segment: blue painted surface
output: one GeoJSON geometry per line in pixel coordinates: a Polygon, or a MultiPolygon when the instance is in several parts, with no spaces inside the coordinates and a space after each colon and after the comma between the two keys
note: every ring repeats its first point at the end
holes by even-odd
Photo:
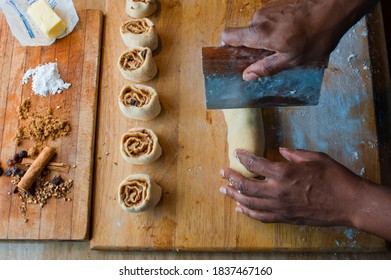
{"type": "MultiPolygon", "coordinates": [[[[273,143],[291,148],[325,152],[355,172],[359,174],[368,169],[367,162],[363,161],[362,150],[373,150],[373,163],[376,159],[377,139],[376,131],[373,126],[374,118],[372,87],[370,76],[371,62],[361,56],[365,51],[365,44],[359,44],[364,21],[362,20],[351,29],[344,37],[337,48],[330,57],[329,67],[325,73],[325,81],[321,92],[318,106],[281,108],[277,109],[274,117],[277,121],[273,124],[272,131],[278,132],[270,135],[273,143]]],[[[366,159],[370,159],[371,155],[366,154],[366,159]]]]}

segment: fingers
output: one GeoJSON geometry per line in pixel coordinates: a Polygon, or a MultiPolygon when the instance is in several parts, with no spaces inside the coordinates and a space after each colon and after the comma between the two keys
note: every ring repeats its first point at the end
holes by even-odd
{"type": "Polygon", "coordinates": [[[297,153],[296,150],[293,150],[285,148],[280,148],[279,151],[282,156],[286,159],[291,162],[298,163],[304,161],[308,160],[307,159],[302,153],[297,153]]]}
{"type": "Polygon", "coordinates": [[[239,149],[235,151],[236,155],[239,160],[241,164],[245,166],[247,170],[255,174],[266,177],[267,178],[273,178],[277,176],[280,172],[279,167],[280,169],[280,163],[276,163],[262,157],[258,157],[246,151],[239,149]]]}
{"type": "Polygon", "coordinates": [[[222,35],[222,39],[223,43],[230,45],[235,47],[244,46],[251,48],[256,48],[260,49],[263,48],[267,49],[265,45],[262,41],[262,31],[258,25],[256,26],[243,27],[235,28],[227,28],[223,31],[222,35]]]}
{"type": "MultiPolygon", "coordinates": [[[[243,46],[260,49],[273,49],[271,46],[270,38],[264,34],[264,30],[260,24],[255,24],[248,27],[234,28],[226,28],[222,34],[222,39],[223,43],[236,47],[243,46]]],[[[254,80],[260,77],[270,76],[275,74],[292,66],[288,57],[288,56],[278,52],[275,53],[248,66],[243,73],[243,79],[247,81],[254,80]]]]}
{"type": "Polygon", "coordinates": [[[252,210],[242,205],[237,205],[236,210],[238,213],[242,213],[247,216],[254,219],[258,220],[264,223],[280,223],[284,221],[284,218],[280,215],[272,212],[264,211],[252,210]]]}
{"type": "Polygon", "coordinates": [[[241,175],[240,173],[228,168],[222,169],[221,174],[223,178],[228,180],[231,186],[234,186],[237,190],[237,192],[243,195],[251,196],[256,197],[266,197],[264,198],[270,197],[269,192],[271,187],[268,181],[264,180],[260,180],[247,178],[241,175]]]}
{"type": "Polygon", "coordinates": [[[242,46],[243,44],[243,38],[245,37],[244,33],[245,33],[247,28],[243,27],[245,28],[227,28],[223,31],[222,36],[222,40],[224,44],[227,44],[236,47],[242,46]]]}
{"type": "Polygon", "coordinates": [[[282,54],[278,52],[274,54],[266,57],[265,58],[254,63],[245,69],[243,73],[243,79],[247,81],[254,80],[260,77],[270,76],[282,71],[290,67],[291,66],[288,58],[282,54]]]}
{"type": "Polygon", "coordinates": [[[293,150],[285,148],[280,148],[279,150],[281,155],[286,159],[291,162],[296,163],[307,161],[323,159],[323,158],[328,157],[326,154],[317,152],[308,151],[299,149],[297,150],[293,150]]]}
{"type": "Polygon", "coordinates": [[[249,217],[260,221],[266,223],[276,223],[280,222],[284,220],[283,216],[274,212],[275,208],[271,200],[262,198],[249,197],[239,193],[232,187],[228,186],[224,186],[220,188],[221,192],[227,196],[235,200],[239,204],[236,208],[236,212],[242,213],[249,217]]]}
{"type": "Polygon", "coordinates": [[[234,187],[226,185],[220,188],[220,192],[233,199],[239,204],[244,206],[249,209],[253,210],[266,211],[272,211],[274,208],[272,203],[270,199],[262,198],[247,196],[238,192],[234,187]]]}

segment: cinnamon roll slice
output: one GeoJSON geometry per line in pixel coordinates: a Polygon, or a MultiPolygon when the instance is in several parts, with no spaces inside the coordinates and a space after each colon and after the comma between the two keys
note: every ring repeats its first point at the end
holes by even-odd
{"type": "Polygon", "coordinates": [[[126,5],[126,12],[130,17],[135,18],[142,18],[147,17],[153,14],[157,11],[157,4],[155,0],[127,0],[126,5]]]}
{"type": "Polygon", "coordinates": [[[118,188],[118,201],[123,210],[134,213],[142,212],[155,207],[158,203],[161,197],[162,191],[161,187],[152,180],[148,174],[135,174],[129,176],[124,180],[120,184],[118,188]]]}
{"type": "Polygon", "coordinates": [[[158,116],[161,110],[161,108],[159,100],[158,95],[155,89],[151,87],[139,84],[130,85],[123,87],[118,98],[118,101],[120,109],[125,116],[131,119],[146,121],[152,120],[158,116]]]}
{"type": "Polygon", "coordinates": [[[136,82],[145,82],[150,80],[154,78],[157,73],[157,67],[155,61],[153,60],[152,53],[151,49],[147,47],[135,47],[137,48],[130,49],[122,53],[118,61],[118,67],[122,75],[127,79],[136,82]]]}
{"type": "Polygon", "coordinates": [[[158,46],[158,37],[157,32],[155,26],[152,21],[147,18],[141,19],[133,19],[126,22],[120,27],[120,33],[123,40],[125,44],[128,48],[134,48],[138,46],[150,48],[153,52],[158,46]]]}
{"type": "Polygon", "coordinates": [[[145,128],[132,128],[122,136],[121,140],[120,149],[121,154],[125,160],[133,164],[142,165],[150,164],[156,161],[160,157],[162,153],[162,149],[159,143],[156,134],[152,130],[145,128]]]}

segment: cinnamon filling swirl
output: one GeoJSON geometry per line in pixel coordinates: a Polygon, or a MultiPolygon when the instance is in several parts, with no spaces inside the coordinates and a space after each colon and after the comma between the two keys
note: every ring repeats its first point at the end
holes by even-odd
{"type": "Polygon", "coordinates": [[[123,69],[132,71],[137,69],[141,67],[143,64],[145,60],[147,52],[147,50],[134,49],[127,52],[126,52],[121,56],[120,63],[123,69]]]}
{"type": "Polygon", "coordinates": [[[132,20],[125,23],[122,28],[123,32],[129,32],[135,34],[142,34],[147,33],[150,29],[150,27],[145,19],[141,19],[137,20],[132,20]]]}
{"type": "Polygon", "coordinates": [[[142,156],[143,155],[147,155],[151,153],[153,149],[155,144],[151,134],[150,135],[145,129],[138,131],[130,131],[124,135],[122,140],[123,142],[123,147],[125,154],[129,157],[133,157],[133,158],[142,156]]]}
{"type": "Polygon", "coordinates": [[[123,104],[128,107],[132,106],[141,107],[146,105],[150,102],[152,95],[148,90],[140,88],[137,87],[132,85],[133,86],[127,86],[121,93],[120,99],[123,104]]]}
{"type": "Polygon", "coordinates": [[[147,194],[148,183],[147,181],[140,178],[141,179],[137,179],[127,180],[125,184],[121,187],[120,192],[120,197],[121,199],[127,207],[130,207],[135,206],[140,204],[144,201],[146,200],[147,194]]]}

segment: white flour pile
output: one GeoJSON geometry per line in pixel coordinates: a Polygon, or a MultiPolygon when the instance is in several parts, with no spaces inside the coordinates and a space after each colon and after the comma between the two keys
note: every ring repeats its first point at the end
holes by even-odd
{"type": "Polygon", "coordinates": [[[48,64],[40,65],[34,69],[30,69],[24,74],[22,84],[26,84],[32,76],[32,89],[36,95],[45,96],[49,93],[53,95],[57,93],[61,93],[63,89],[67,89],[72,85],[69,83],[65,83],[61,78],[59,72],[57,63],[46,63],[48,64]]]}

